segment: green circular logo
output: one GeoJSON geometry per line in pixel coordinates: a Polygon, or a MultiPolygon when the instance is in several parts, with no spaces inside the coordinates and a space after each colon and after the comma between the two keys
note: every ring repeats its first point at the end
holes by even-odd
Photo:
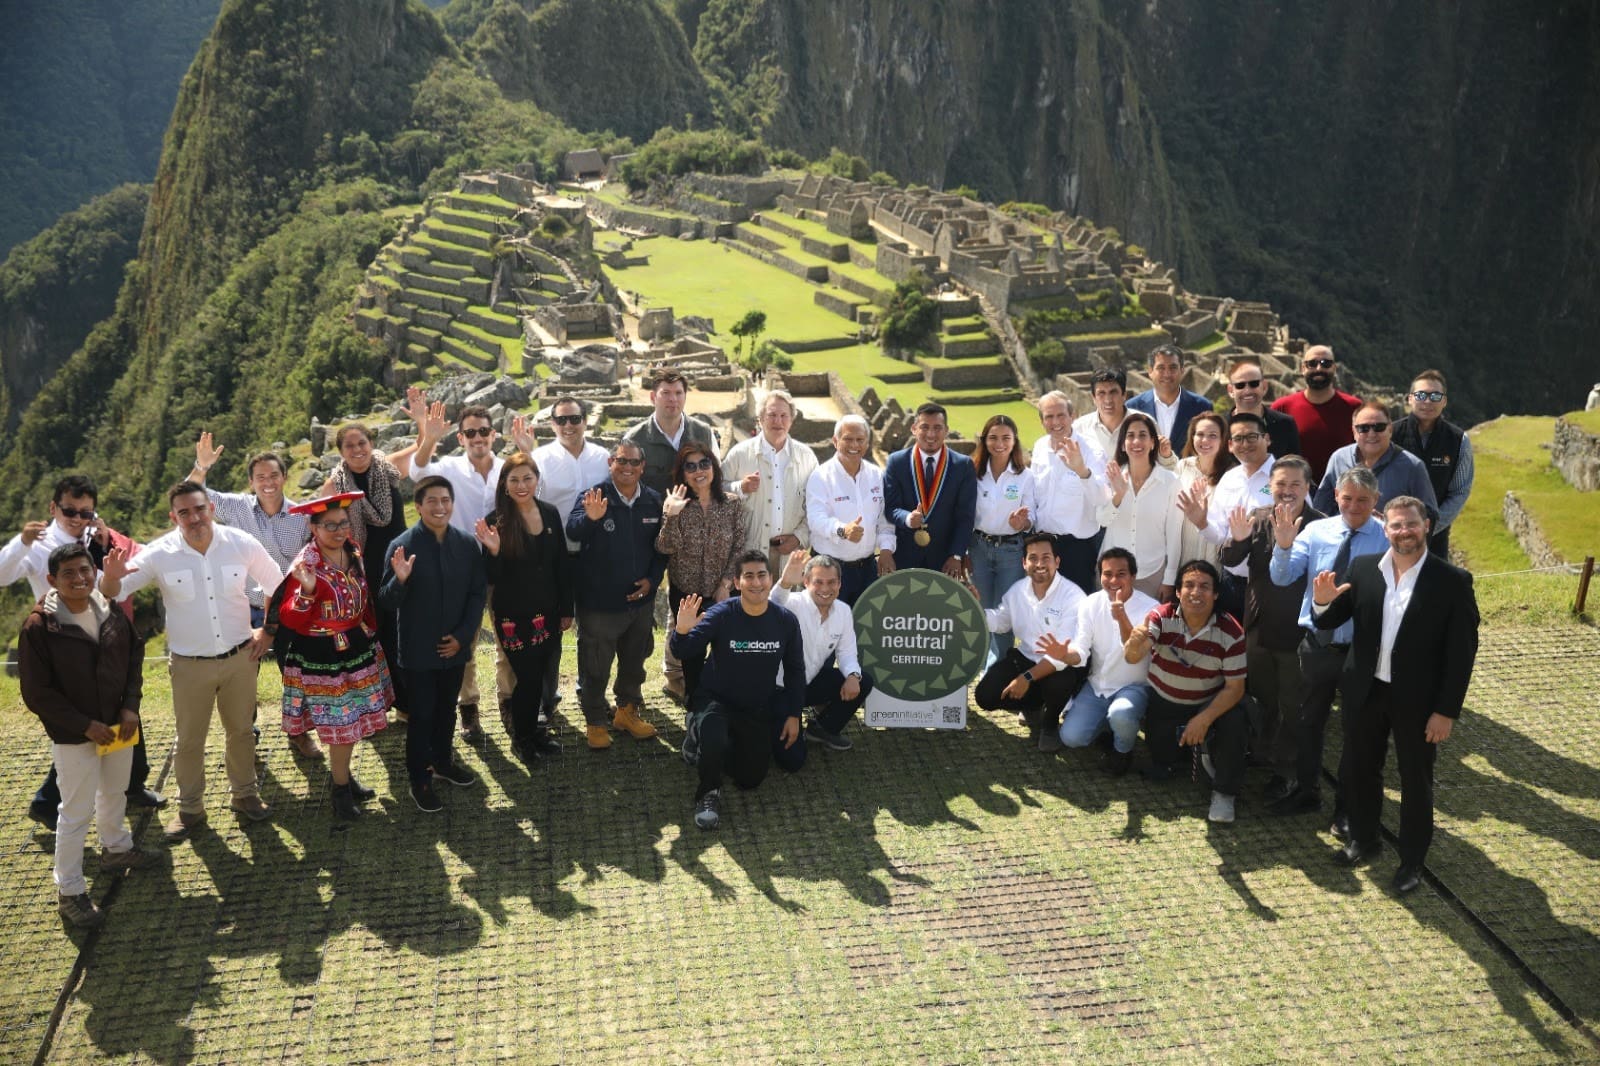
{"type": "Polygon", "coordinates": [[[964,585],[935,570],[909,569],[882,576],[869,585],[852,610],[860,660],[875,687],[896,698],[909,701],[936,698],[958,690],[971,681],[983,664],[988,636],[983,612],[974,595],[964,585]]]}

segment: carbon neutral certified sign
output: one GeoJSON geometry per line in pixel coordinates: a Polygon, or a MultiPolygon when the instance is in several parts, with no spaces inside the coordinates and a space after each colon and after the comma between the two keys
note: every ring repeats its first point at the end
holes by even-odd
{"type": "Polygon", "coordinates": [[[913,569],[898,571],[873,581],[853,608],[860,661],[874,684],[864,707],[864,724],[876,727],[965,728],[968,686],[981,667],[988,641],[983,611],[967,587],[935,570],[913,569]]]}

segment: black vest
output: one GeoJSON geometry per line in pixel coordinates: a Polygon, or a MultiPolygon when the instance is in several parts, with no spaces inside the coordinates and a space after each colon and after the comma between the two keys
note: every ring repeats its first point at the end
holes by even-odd
{"type": "Polygon", "coordinates": [[[1443,418],[1437,421],[1426,445],[1422,441],[1418,423],[1412,415],[1406,415],[1393,424],[1392,441],[1421,460],[1425,466],[1437,500],[1442,503],[1459,461],[1464,431],[1443,418]]]}

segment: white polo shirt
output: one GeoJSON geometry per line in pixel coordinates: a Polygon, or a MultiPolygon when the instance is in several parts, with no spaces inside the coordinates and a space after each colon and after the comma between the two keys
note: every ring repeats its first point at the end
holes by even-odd
{"type": "MultiPolygon", "coordinates": [[[[558,440],[538,447],[530,455],[540,471],[536,497],[556,507],[563,528],[581,493],[609,478],[608,453],[606,449],[586,439],[576,457],[558,440]]],[[[567,545],[569,552],[576,552],[580,546],[569,538],[567,545]]]]}
{"type": "MultiPolygon", "coordinates": [[[[1036,663],[1042,658],[1036,649],[1038,639],[1048,634],[1061,641],[1068,641],[1074,638],[1078,622],[1078,609],[1085,596],[1076,584],[1057,573],[1043,597],[1036,597],[1032,589],[1032,579],[1026,576],[1017,582],[1004,594],[1000,607],[984,611],[990,632],[1014,632],[1019,652],[1036,663]]],[[[1058,670],[1064,669],[1066,664],[1050,657],[1049,662],[1058,670]]]]}
{"type": "Polygon", "coordinates": [[[841,600],[836,600],[830,608],[828,616],[825,620],[809,592],[803,589],[795,593],[775,586],[770,597],[771,601],[789,610],[798,620],[802,636],[807,684],[837,655],[839,671],[845,675],[860,674],[860,668],[851,607],[841,600]]]}

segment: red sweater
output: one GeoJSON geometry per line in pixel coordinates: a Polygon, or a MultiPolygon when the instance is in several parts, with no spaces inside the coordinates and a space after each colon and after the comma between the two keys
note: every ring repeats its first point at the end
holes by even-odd
{"type": "Polygon", "coordinates": [[[1271,405],[1273,409],[1290,415],[1296,422],[1300,439],[1300,453],[1313,467],[1313,485],[1321,481],[1330,456],[1339,448],[1354,442],[1353,417],[1363,402],[1357,397],[1337,390],[1331,399],[1321,404],[1311,403],[1302,390],[1280,398],[1271,405]]]}

